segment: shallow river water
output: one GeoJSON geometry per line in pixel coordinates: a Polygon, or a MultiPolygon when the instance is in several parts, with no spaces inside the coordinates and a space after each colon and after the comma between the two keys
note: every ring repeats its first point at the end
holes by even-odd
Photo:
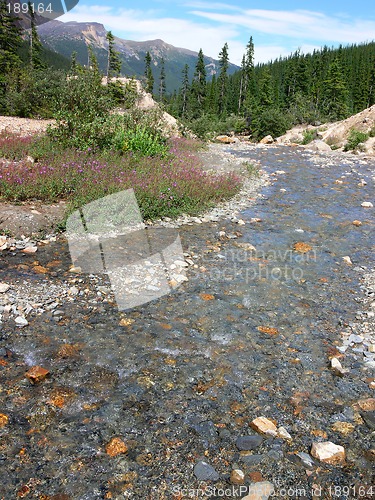
{"type": "MultiPolygon", "coordinates": [[[[169,295],[120,314],[111,299],[96,291],[109,286],[105,276],[76,275],[78,289],[95,291],[59,303],[60,316],[44,313],[30,318],[28,327],[18,328],[12,321],[0,323],[0,412],[9,419],[0,429],[0,498],[83,499],[241,498],[246,494],[230,483],[231,469],[242,469],[247,486],[257,481],[270,481],[276,489],[273,498],[312,498],[315,490],[315,498],[375,498],[374,439],[375,420],[371,400],[365,418],[358,401],[375,397],[369,384],[375,375],[375,370],[365,366],[364,352],[340,352],[344,332],[354,333],[362,295],[361,278],[374,264],[374,209],[360,207],[364,201],[374,202],[374,162],[336,155],[314,156],[302,150],[283,147],[241,149],[229,150],[249,161],[259,161],[272,182],[262,190],[262,197],[240,215],[245,225],[228,220],[180,227],[179,231],[184,251],[196,263],[185,271],[189,280],[169,295]],[[239,450],[237,438],[256,434],[248,424],[262,415],[288,430],[292,440],[264,436],[250,451],[239,450]],[[330,441],[345,448],[346,463],[330,466],[308,456],[313,442],[330,441]],[[49,377],[32,386],[24,373],[35,364],[50,370],[49,377]],[[194,466],[203,460],[217,472],[204,481],[194,466]],[[330,368],[330,357],[337,356],[348,373],[340,378],[330,368]],[[348,433],[332,429],[336,422],[346,422],[348,433]],[[353,225],[354,220],[362,221],[362,226],[353,225]],[[109,444],[118,443],[114,453],[109,444]],[[342,259],[349,255],[352,265],[342,259]]],[[[32,263],[37,258],[14,252],[0,254],[0,283],[26,280],[37,287],[42,281],[47,288],[72,281],[67,243],[60,241],[38,249],[38,263],[49,271],[43,275],[33,272],[32,263]]]]}

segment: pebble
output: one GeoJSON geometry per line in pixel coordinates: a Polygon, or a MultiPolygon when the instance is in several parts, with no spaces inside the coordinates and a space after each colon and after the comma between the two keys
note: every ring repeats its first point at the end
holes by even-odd
{"type": "Polygon", "coordinates": [[[250,425],[253,429],[262,434],[273,436],[277,436],[277,428],[275,424],[270,420],[265,417],[258,417],[251,422],[250,425]]]}
{"type": "Polygon", "coordinates": [[[341,258],[349,265],[352,265],[353,264],[351,260],[350,256],[345,256],[341,258]]]}
{"type": "Polygon", "coordinates": [[[17,316],[19,317],[15,318],[15,323],[19,326],[21,327],[26,326],[29,324],[26,318],[25,318],[21,316],[17,316]]]}
{"type": "Polygon", "coordinates": [[[362,336],[355,334],[351,334],[348,339],[350,343],[352,343],[359,344],[363,342],[364,338],[362,336]]]}
{"type": "Polygon", "coordinates": [[[352,423],[338,421],[333,424],[332,429],[333,431],[338,432],[343,435],[345,436],[351,434],[355,429],[355,427],[352,423]]]}
{"type": "Polygon", "coordinates": [[[42,367],[38,366],[32,366],[25,374],[26,378],[28,378],[30,382],[34,384],[38,383],[42,381],[49,375],[49,371],[46,369],[42,367]]]}
{"type": "Polygon", "coordinates": [[[348,373],[348,370],[343,368],[340,362],[337,358],[332,358],[331,361],[331,368],[334,374],[335,374],[342,377],[343,376],[347,373],[348,373]]]}
{"type": "Polygon", "coordinates": [[[373,206],[374,205],[370,202],[363,202],[361,205],[362,207],[367,208],[372,208],[373,206]]]}
{"type": "Polygon", "coordinates": [[[4,293],[8,291],[10,289],[10,285],[9,285],[5,283],[0,283],[0,293],[4,293]]]}
{"type": "Polygon", "coordinates": [[[296,455],[300,460],[303,466],[309,468],[313,468],[315,465],[315,463],[312,457],[308,454],[304,452],[300,452],[296,453],[296,455]]]}
{"type": "Polygon", "coordinates": [[[208,463],[204,461],[199,461],[194,467],[194,474],[199,481],[218,481],[220,477],[216,470],[208,463]]]}
{"type": "Polygon", "coordinates": [[[329,441],[325,442],[313,443],[311,450],[311,455],[315,458],[324,463],[327,463],[333,465],[341,464],[345,462],[345,451],[344,447],[340,446],[329,441]]]}
{"type": "Polygon", "coordinates": [[[248,495],[242,498],[242,500],[269,500],[270,496],[274,494],[275,490],[273,484],[267,481],[252,483],[249,487],[248,495]]]}
{"type": "Polygon", "coordinates": [[[292,440],[292,437],[285,428],[281,426],[277,430],[277,436],[281,438],[290,441],[288,440],[292,440]]]}
{"type": "Polygon", "coordinates": [[[236,441],[236,445],[239,450],[245,450],[243,451],[253,450],[260,446],[260,445],[263,441],[262,437],[258,435],[251,435],[247,436],[243,436],[239,437],[236,441]]]}
{"type": "Polygon", "coordinates": [[[240,485],[244,484],[245,480],[245,474],[242,470],[238,469],[233,469],[231,472],[230,476],[230,480],[231,484],[240,485]]]}

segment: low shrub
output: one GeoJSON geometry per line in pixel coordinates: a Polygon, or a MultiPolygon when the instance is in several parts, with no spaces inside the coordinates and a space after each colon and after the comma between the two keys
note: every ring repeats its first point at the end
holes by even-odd
{"type": "Polygon", "coordinates": [[[344,147],[344,151],[349,151],[356,150],[360,144],[364,142],[369,138],[369,134],[365,133],[353,128],[354,129],[351,129],[349,133],[347,142],[344,147]]]}
{"type": "Polygon", "coordinates": [[[309,144],[311,142],[316,139],[317,139],[318,135],[315,129],[307,129],[303,131],[303,137],[302,144],[305,145],[309,144]]]}

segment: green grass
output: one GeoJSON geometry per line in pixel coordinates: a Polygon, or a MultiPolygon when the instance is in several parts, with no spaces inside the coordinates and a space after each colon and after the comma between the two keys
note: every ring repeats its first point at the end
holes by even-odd
{"type": "Polygon", "coordinates": [[[23,140],[15,135],[6,137],[2,136],[0,142],[0,155],[10,160],[0,162],[0,200],[12,202],[33,201],[38,200],[51,203],[61,200],[68,201],[69,212],[94,200],[119,191],[133,188],[144,219],[156,219],[164,216],[175,217],[183,213],[198,214],[217,203],[233,196],[241,189],[242,179],[234,174],[219,174],[203,172],[201,160],[194,153],[201,147],[201,143],[183,139],[175,139],[165,143],[162,154],[140,155],[138,151],[94,150],[78,151],[74,149],[63,149],[45,137],[23,140]],[[39,156],[34,163],[27,160],[26,155],[39,156]]]}

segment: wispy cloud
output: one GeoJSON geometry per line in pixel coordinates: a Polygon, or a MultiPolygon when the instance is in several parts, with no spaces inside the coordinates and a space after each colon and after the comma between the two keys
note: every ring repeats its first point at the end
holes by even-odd
{"type": "Polygon", "coordinates": [[[235,14],[218,12],[213,12],[206,10],[192,10],[191,14],[223,25],[227,24],[267,34],[296,38],[302,40],[313,40],[325,42],[344,43],[353,43],[373,39],[375,35],[375,21],[360,19],[346,19],[342,16],[333,17],[317,12],[303,10],[285,11],[250,9],[235,14]]]}

